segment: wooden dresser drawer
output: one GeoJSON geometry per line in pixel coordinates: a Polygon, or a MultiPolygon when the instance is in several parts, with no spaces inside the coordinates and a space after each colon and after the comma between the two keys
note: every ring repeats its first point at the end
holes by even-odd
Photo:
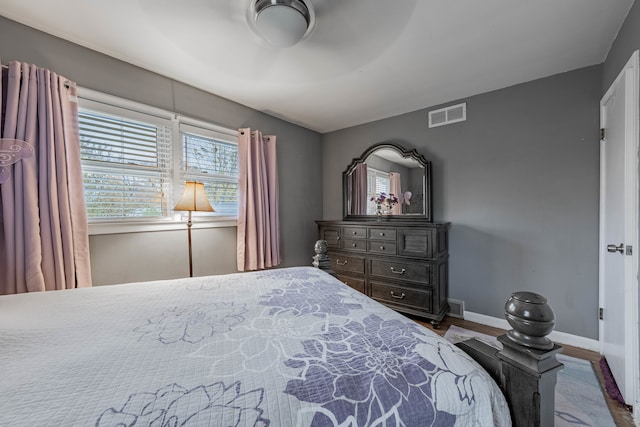
{"type": "Polygon", "coordinates": [[[339,227],[327,227],[320,230],[320,239],[327,241],[327,247],[330,248],[336,249],[340,247],[340,242],[341,238],[340,235],[341,231],[339,227]]]}
{"type": "Polygon", "coordinates": [[[342,248],[346,250],[360,251],[365,252],[367,247],[367,243],[366,240],[361,240],[348,238],[344,238],[343,240],[342,238],[342,248]]]}
{"type": "Polygon", "coordinates": [[[396,244],[394,240],[394,242],[380,241],[367,241],[367,251],[371,253],[379,254],[394,255],[396,254],[396,244]]]}
{"type": "Polygon", "coordinates": [[[397,286],[375,282],[370,282],[371,286],[371,297],[379,301],[395,304],[408,307],[427,312],[432,310],[431,303],[432,297],[430,289],[420,290],[401,286],[397,286]]]}
{"type": "Polygon", "coordinates": [[[363,239],[367,237],[367,229],[364,227],[342,227],[342,239],[363,239]]]}
{"type": "Polygon", "coordinates": [[[360,292],[365,293],[365,280],[362,278],[357,278],[344,275],[340,274],[337,274],[339,280],[341,281],[352,288],[360,292]]]}
{"type": "Polygon", "coordinates": [[[369,273],[372,277],[387,278],[425,284],[431,284],[431,264],[427,262],[421,263],[409,263],[386,259],[371,259],[369,262],[369,273]]]}
{"type": "Polygon", "coordinates": [[[368,238],[372,240],[385,240],[396,241],[397,235],[396,230],[391,228],[390,229],[382,228],[372,228],[374,227],[370,228],[369,227],[368,238]]]}
{"type": "Polygon", "coordinates": [[[433,237],[434,231],[429,229],[418,230],[410,229],[402,229],[398,231],[398,241],[399,245],[398,250],[398,255],[425,258],[432,258],[434,254],[433,247],[433,237]]]}
{"type": "Polygon", "coordinates": [[[332,270],[339,274],[343,272],[352,272],[357,273],[364,274],[365,259],[361,257],[351,256],[340,254],[334,253],[330,255],[331,266],[332,270]]]}

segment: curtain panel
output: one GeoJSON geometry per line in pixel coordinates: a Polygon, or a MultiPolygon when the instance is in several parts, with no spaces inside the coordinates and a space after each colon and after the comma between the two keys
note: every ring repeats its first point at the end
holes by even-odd
{"type": "Polygon", "coordinates": [[[352,188],[351,197],[351,215],[367,215],[367,210],[369,201],[368,196],[368,171],[366,163],[359,163],[354,169],[351,175],[351,190],[352,188]]]}
{"type": "Polygon", "coordinates": [[[260,131],[252,131],[246,128],[240,130],[238,141],[239,187],[239,197],[237,239],[237,267],[239,271],[259,270],[276,266],[281,263],[280,253],[279,200],[277,169],[276,136],[263,136],[260,131]]]}
{"type": "Polygon", "coordinates": [[[389,175],[390,179],[390,194],[393,194],[398,199],[398,203],[393,206],[391,210],[392,215],[398,215],[402,214],[403,195],[401,188],[401,177],[399,173],[395,172],[391,172],[389,175]]]}
{"type": "Polygon", "coordinates": [[[91,286],[87,214],[85,209],[80,157],[77,104],[75,84],[51,71],[20,62],[11,62],[8,68],[2,70],[0,134],[3,140],[12,139],[23,141],[33,147],[33,155],[20,160],[7,167],[7,178],[0,185],[0,294],[8,294],[91,286]]]}

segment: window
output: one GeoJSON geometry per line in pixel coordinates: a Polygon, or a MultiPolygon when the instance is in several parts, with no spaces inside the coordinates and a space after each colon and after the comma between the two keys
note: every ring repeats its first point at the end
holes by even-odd
{"type": "Polygon", "coordinates": [[[79,123],[83,176],[88,217],[93,219],[160,218],[169,216],[167,196],[170,192],[171,142],[171,131],[170,122],[162,124],[151,120],[138,120],[82,108],[79,112],[79,123]]]}
{"type": "MultiPolygon", "coordinates": [[[[389,173],[380,171],[370,167],[367,170],[368,196],[368,200],[377,197],[381,193],[390,194],[390,180],[389,173]]],[[[374,202],[369,202],[367,209],[367,214],[371,215],[376,213],[376,207],[374,202]]]]}
{"type": "Polygon", "coordinates": [[[238,193],[238,167],[236,133],[210,124],[175,116],[171,113],[84,89],[80,92],[79,107],[79,125],[82,167],[88,216],[91,223],[137,223],[153,221],[171,222],[180,219],[180,214],[173,214],[172,208],[182,189],[184,180],[204,182],[207,196],[217,212],[199,220],[218,220],[222,217],[237,217],[238,193]],[[90,95],[85,98],[83,92],[90,95]]]}
{"type": "Polygon", "coordinates": [[[183,181],[190,180],[205,183],[205,192],[217,215],[238,217],[238,156],[237,143],[228,136],[209,130],[192,126],[181,124],[180,129],[182,148],[182,169],[183,181]]]}

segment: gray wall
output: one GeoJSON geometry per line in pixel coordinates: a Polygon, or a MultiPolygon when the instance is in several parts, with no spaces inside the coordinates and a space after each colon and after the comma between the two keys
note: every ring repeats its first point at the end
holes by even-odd
{"type": "Polygon", "coordinates": [[[434,221],[452,221],[450,240],[450,297],[465,301],[467,310],[503,319],[504,302],[516,290],[529,290],[546,295],[556,312],[556,330],[594,339],[598,338],[598,274],[599,106],[602,66],[593,66],[453,102],[467,101],[467,121],[428,130],[426,109],[323,135],[323,218],[328,220],[341,218],[341,174],[352,158],[360,156],[371,144],[388,140],[396,141],[408,149],[416,149],[432,161],[433,178],[434,221]]]}
{"type": "MultiPolygon", "coordinates": [[[[322,200],[318,193],[321,183],[321,135],[317,133],[129,64],[0,17],[0,58],[5,65],[11,60],[29,62],[54,71],[74,81],[80,86],[136,101],[231,128],[251,127],[276,136],[279,167],[281,240],[283,266],[309,265],[314,254],[313,247],[317,234],[314,221],[322,215],[322,200]]],[[[188,274],[186,231],[138,233],[91,236],[92,274],[95,284],[108,284],[132,281],[183,277],[188,274]]],[[[193,229],[194,273],[198,275],[227,273],[236,271],[236,251],[235,228],[193,229]]]]}
{"type": "Polygon", "coordinates": [[[603,65],[602,94],[604,95],[629,59],[635,50],[640,49],[640,2],[634,2],[611,48],[603,65]]]}

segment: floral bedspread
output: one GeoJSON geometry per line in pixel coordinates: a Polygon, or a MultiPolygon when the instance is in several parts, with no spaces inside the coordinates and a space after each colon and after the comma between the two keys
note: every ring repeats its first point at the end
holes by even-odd
{"type": "Polygon", "coordinates": [[[15,426],[283,426],[504,426],[511,424],[505,399],[491,378],[462,351],[420,325],[358,293],[322,271],[308,266],[259,272],[0,297],[0,425],[15,426]]]}

